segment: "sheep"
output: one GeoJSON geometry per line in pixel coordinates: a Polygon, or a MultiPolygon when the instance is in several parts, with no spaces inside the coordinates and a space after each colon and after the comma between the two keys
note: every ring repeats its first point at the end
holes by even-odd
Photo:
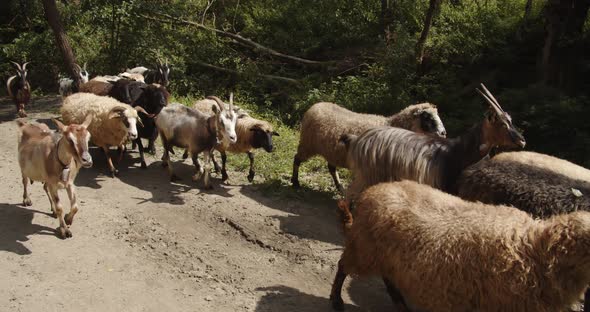
{"type": "Polygon", "coordinates": [[[102,96],[107,96],[110,92],[113,87],[113,84],[108,82],[109,81],[103,81],[93,79],[89,81],[80,85],[79,92],[87,93],[91,93],[102,96]]]}
{"type": "Polygon", "coordinates": [[[504,112],[493,96],[482,84],[486,93],[481,93],[489,104],[489,109],[483,120],[459,137],[454,139],[440,138],[420,134],[403,129],[390,127],[379,127],[368,130],[359,136],[343,134],[340,140],[346,147],[348,155],[348,164],[354,176],[353,181],[347,191],[346,197],[352,201],[366,187],[382,182],[395,181],[403,179],[413,180],[452,193],[456,192],[456,181],[463,169],[485,157],[493,147],[523,148],[526,143],[524,138],[513,125],[510,115],[504,112]]]}
{"type": "Polygon", "coordinates": [[[217,107],[213,107],[214,115],[209,115],[177,103],[173,103],[162,110],[156,120],[156,124],[164,147],[163,166],[168,168],[168,172],[171,180],[173,181],[178,179],[174,173],[170,159],[169,153],[173,153],[173,146],[176,146],[188,149],[196,169],[196,173],[192,176],[193,181],[197,181],[203,174],[204,186],[207,190],[212,188],[209,182],[209,156],[216,145],[221,144],[226,145],[235,143],[237,139],[235,129],[237,117],[233,111],[231,104],[229,110],[224,109],[225,105],[216,97],[208,97],[221,104],[217,107]],[[204,151],[204,170],[200,165],[198,159],[198,154],[204,151]]]}
{"type": "MultiPolygon", "coordinates": [[[[222,181],[226,181],[228,177],[226,169],[226,161],[227,159],[226,152],[235,153],[246,153],[250,161],[250,168],[247,178],[249,182],[253,181],[255,174],[253,167],[254,163],[254,155],[252,150],[258,148],[262,148],[267,152],[273,152],[273,147],[272,136],[278,136],[279,134],[273,130],[272,125],[268,122],[251,117],[249,114],[238,107],[234,106],[234,112],[238,115],[236,125],[237,143],[231,144],[225,148],[220,145],[215,148],[221,153],[222,165],[221,169],[222,177],[222,181]]],[[[213,114],[213,107],[218,105],[215,101],[208,99],[204,99],[194,103],[193,108],[207,114],[213,114]]],[[[219,166],[215,160],[214,154],[210,154],[214,165],[215,171],[219,171],[219,166]]],[[[182,158],[187,158],[188,155],[186,151],[182,158]]],[[[230,105],[233,105],[233,100],[230,96],[230,105]]]]}
{"type": "Polygon", "coordinates": [[[71,124],[65,127],[60,121],[54,120],[59,132],[52,131],[46,124],[32,123],[26,123],[19,119],[17,123],[19,128],[18,151],[18,159],[22,175],[23,191],[23,206],[29,206],[33,205],[27,190],[28,182],[38,181],[44,183],[44,189],[49,199],[52,211],[59,221],[60,225],[58,229],[62,238],[72,237],[72,233],[69,228],[78,209],[75,186],[74,181],[81,167],[90,168],[93,163],[88,150],[88,142],[91,135],[87,129],[92,120],[92,116],[88,115],[82,124],[71,124]],[[64,217],[62,206],[59,199],[58,190],[64,187],[67,191],[71,207],[69,212],[64,217]]]}
{"type": "Polygon", "coordinates": [[[94,81],[107,82],[114,82],[124,78],[122,78],[122,77],[110,75],[105,75],[101,76],[97,76],[90,80],[90,81],[94,81]]]}
{"type": "MultiPolygon", "coordinates": [[[[79,85],[77,89],[74,85],[74,80],[70,78],[62,78],[58,80],[59,90],[60,96],[64,97],[71,94],[75,91],[79,91],[79,85]]],[[[78,74],[80,78],[80,84],[88,83],[89,79],[89,75],[86,67],[87,63],[84,63],[84,67],[80,67],[78,64],[74,64],[78,71],[78,74]]]]}
{"type": "Polygon", "coordinates": [[[337,143],[340,136],[345,133],[357,135],[368,129],[378,126],[393,126],[423,133],[433,133],[442,137],[446,136],[446,131],[435,106],[429,103],[424,103],[410,106],[396,114],[389,117],[367,114],[361,114],[353,112],[333,103],[321,102],[315,104],[307,110],[302,119],[299,144],[293,163],[293,170],[291,181],[294,187],[300,187],[299,178],[299,168],[302,162],[316,155],[322,156],[328,163],[328,168],[336,187],[340,192],[344,192],[336,167],[348,168],[346,161],[346,153],[343,147],[337,143]]]}
{"type": "Polygon", "coordinates": [[[106,156],[109,169],[113,178],[120,173],[114,166],[108,152],[110,146],[115,146],[119,148],[119,161],[121,161],[122,155],[122,148],[128,139],[134,140],[138,137],[138,133],[136,123],[142,125],[141,120],[138,115],[138,109],[109,97],[99,96],[88,93],[76,93],[65,98],[61,111],[62,118],[66,124],[75,123],[80,123],[87,115],[92,114],[94,118],[88,129],[92,136],[92,142],[103,150],[106,156]]]}
{"type": "Polygon", "coordinates": [[[154,119],[168,103],[170,95],[165,87],[155,84],[148,85],[141,82],[123,79],[114,83],[113,88],[110,90],[108,95],[124,103],[140,108],[139,115],[144,125],[138,132],[139,137],[133,141],[134,147],[136,143],[139,147],[141,163],[141,168],[147,168],[144,156],[144,149],[141,141],[142,137],[148,139],[148,150],[155,154],[155,141],[158,135],[154,119]]]}
{"type": "Polygon", "coordinates": [[[148,72],[148,68],[141,66],[137,67],[135,67],[131,69],[128,69],[127,67],[126,71],[127,73],[138,74],[144,75],[147,70],[148,72]]]}
{"type": "Polygon", "coordinates": [[[465,169],[462,173],[457,183],[458,195],[464,199],[492,204],[502,204],[511,205],[531,214],[536,217],[545,218],[553,215],[581,210],[590,211],[590,170],[584,168],[567,161],[547,155],[524,151],[522,152],[508,152],[499,154],[490,159],[484,160],[465,169]]]}
{"type": "Polygon", "coordinates": [[[29,62],[26,62],[21,65],[15,62],[10,61],[15,65],[17,71],[17,75],[12,76],[8,79],[6,84],[9,97],[11,97],[16,107],[18,117],[26,117],[27,115],[25,110],[25,106],[29,103],[31,95],[31,88],[27,78],[28,71],[27,71],[26,67],[29,62]]]}
{"type": "Polygon", "coordinates": [[[546,220],[535,219],[524,212],[509,206],[496,206],[470,202],[413,181],[402,181],[391,183],[382,183],[364,190],[356,204],[354,219],[345,226],[346,238],[345,249],[340,260],[330,297],[334,308],[342,309],[341,287],[347,275],[382,275],[389,283],[388,287],[398,305],[410,307],[416,311],[564,311],[577,301],[590,281],[590,212],[581,211],[555,216],[546,220]]]}
{"type": "Polygon", "coordinates": [[[141,74],[124,72],[117,75],[121,78],[131,80],[140,82],[145,83],[145,79],[143,75],[141,74]]]}

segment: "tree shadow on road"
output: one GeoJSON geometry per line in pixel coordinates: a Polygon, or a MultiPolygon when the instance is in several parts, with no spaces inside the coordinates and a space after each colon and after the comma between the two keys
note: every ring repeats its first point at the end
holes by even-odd
{"type": "MultiPolygon", "coordinates": [[[[14,204],[0,203],[0,250],[11,252],[20,255],[26,255],[32,252],[22,242],[28,241],[30,235],[44,235],[57,236],[54,228],[52,228],[32,223],[33,217],[35,213],[43,214],[51,216],[50,212],[43,212],[14,204]]],[[[46,206],[49,207],[49,201],[46,206]]]]}

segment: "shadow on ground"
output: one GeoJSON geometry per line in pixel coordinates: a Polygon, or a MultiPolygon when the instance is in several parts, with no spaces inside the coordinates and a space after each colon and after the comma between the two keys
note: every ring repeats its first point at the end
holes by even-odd
{"type": "MultiPolygon", "coordinates": [[[[20,255],[26,255],[32,252],[22,243],[28,240],[30,235],[45,235],[56,236],[55,229],[48,227],[31,223],[35,213],[51,216],[50,212],[43,212],[26,207],[14,204],[0,203],[0,250],[11,252],[20,255]]],[[[49,210],[49,201],[45,201],[46,206],[49,210]]],[[[57,228],[57,220],[55,223],[57,228]]]]}

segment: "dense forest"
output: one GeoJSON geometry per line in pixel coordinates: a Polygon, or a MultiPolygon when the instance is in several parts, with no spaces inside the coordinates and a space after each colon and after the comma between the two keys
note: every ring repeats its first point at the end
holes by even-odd
{"type": "Polygon", "coordinates": [[[35,95],[57,93],[57,78],[72,71],[58,45],[47,8],[54,7],[73,52],[73,60],[80,64],[87,63],[90,74],[114,74],[139,65],[154,67],[158,60],[167,60],[172,67],[170,88],[175,97],[200,97],[211,94],[227,95],[232,90],[238,102],[248,103],[288,125],[296,126],[305,110],[317,101],[333,101],[358,112],[391,114],[410,104],[427,101],[436,104],[452,137],[481,117],[484,103],[474,89],[480,81],[485,83],[523,131],[530,149],[562,157],[590,167],[590,57],[590,23],[588,18],[589,0],[330,0],[317,1],[295,0],[42,0],[11,0],[0,3],[0,77],[5,80],[14,73],[10,61],[29,61],[30,79],[35,95]]]}

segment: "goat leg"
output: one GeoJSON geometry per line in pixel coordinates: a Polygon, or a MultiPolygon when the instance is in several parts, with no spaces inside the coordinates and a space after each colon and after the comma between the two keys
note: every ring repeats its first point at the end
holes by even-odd
{"type": "Polygon", "coordinates": [[[293,187],[298,188],[300,188],[300,184],[298,178],[299,168],[302,162],[302,161],[297,155],[294,156],[293,167],[293,171],[291,179],[291,181],[293,185],[293,187]]]}
{"type": "Polygon", "coordinates": [[[27,177],[23,174],[22,176],[23,190],[24,188],[23,195],[23,205],[26,206],[31,206],[32,204],[32,202],[29,196],[27,186],[28,188],[29,178],[27,177]]]}
{"type": "Polygon", "coordinates": [[[332,287],[330,296],[330,300],[332,304],[333,309],[340,311],[344,310],[344,304],[341,295],[343,284],[347,276],[344,270],[344,266],[341,258],[338,263],[338,268],[332,287]]]}
{"type": "Polygon", "coordinates": [[[199,161],[197,153],[193,153],[191,158],[195,167],[195,173],[192,177],[192,179],[194,182],[198,181],[203,174],[204,172],[204,170],[199,161]]]}
{"type": "MultiPolygon", "coordinates": [[[[219,165],[216,160],[213,152],[211,153],[211,157],[214,167],[214,171],[215,173],[219,173],[220,172],[220,168],[219,165]]],[[[224,152],[221,152],[222,157],[222,161],[223,163],[223,158],[224,152]]],[[[224,179],[223,179],[224,181],[226,180],[224,179]]]]}
{"type": "Polygon", "coordinates": [[[249,174],[247,177],[249,182],[253,182],[254,176],[255,176],[255,172],[253,168],[254,164],[254,155],[253,153],[249,151],[247,154],[250,161],[250,165],[249,174]]]}
{"type": "Polygon", "coordinates": [[[43,187],[45,191],[50,203],[50,208],[52,212],[52,216],[55,218],[57,217],[55,208],[53,199],[52,198],[48,188],[48,184],[46,183],[45,182],[43,187]]]}
{"type": "MultiPolygon", "coordinates": [[[[228,179],[228,175],[226,170],[226,166],[227,156],[225,151],[223,152],[221,152],[222,168],[221,166],[222,180],[224,182],[228,179]]],[[[216,164],[214,160],[214,165],[216,164]]]]}
{"type": "Polygon", "coordinates": [[[147,167],[144,156],[144,150],[141,138],[139,138],[135,140],[134,139],[133,144],[137,144],[140,156],[141,166],[142,169],[146,169],[147,167]]]}
{"type": "Polygon", "coordinates": [[[410,311],[409,310],[400,292],[399,291],[390,280],[383,276],[383,280],[386,287],[387,291],[391,298],[395,308],[395,311],[404,312],[410,311]]]}
{"type": "Polygon", "coordinates": [[[65,222],[67,225],[71,225],[73,223],[73,219],[76,213],[78,212],[78,208],[76,194],[76,189],[73,183],[69,183],[66,188],[67,192],[70,201],[71,209],[70,207],[70,212],[65,215],[65,222]]]}
{"type": "Polygon", "coordinates": [[[204,170],[203,174],[204,174],[203,178],[204,182],[204,188],[208,190],[214,189],[213,188],[213,187],[210,183],[209,179],[209,175],[210,157],[212,152],[213,151],[209,150],[203,153],[203,157],[204,165],[203,163],[204,170]]]}
{"type": "Polygon", "coordinates": [[[328,169],[333,179],[335,185],[337,189],[340,193],[344,194],[344,189],[341,183],[338,172],[337,173],[336,167],[328,163],[328,169]]]}
{"type": "Polygon", "coordinates": [[[65,239],[69,237],[72,237],[72,234],[67,225],[65,222],[63,214],[63,209],[61,205],[57,190],[57,185],[48,185],[49,191],[53,200],[55,208],[55,211],[60,224],[60,227],[58,228],[61,238],[65,239]]]}

